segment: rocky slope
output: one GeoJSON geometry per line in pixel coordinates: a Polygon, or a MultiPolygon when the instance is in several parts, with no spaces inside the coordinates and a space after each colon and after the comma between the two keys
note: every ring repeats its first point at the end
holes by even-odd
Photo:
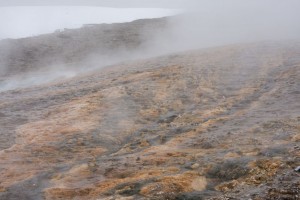
{"type": "Polygon", "coordinates": [[[9,39],[0,41],[0,71],[0,77],[13,76],[17,74],[47,70],[51,67],[58,68],[62,65],[66,68],[79,68],[84,70],[94,65],[102,66],[134,58],[134,54],[138,53],[146,42],[154,36],[165,29],[168,23],[167,17],[157,19],[143,19],[128,23],[105,24],[95,25],[86,25],[79,29],[66,29],[62,31],[57,30],[54,34],[49,34],[28,38],[13,40],[9,39]],[[1,69],[5,66],[5,70],[1,69]]]}
{"type": "Polygon", "coordinates": [[[45,85],[7,91],[0,93],[0,199],[6,200],[35,199],[180,199],[246,199],[261,200],[286,199],[295,200],[300,199],[300,174],[293,170],[300,162],[300,42],[268,43],[227,46],[188,52],[115,65],[67,80],[54,82],[45,85]]]}

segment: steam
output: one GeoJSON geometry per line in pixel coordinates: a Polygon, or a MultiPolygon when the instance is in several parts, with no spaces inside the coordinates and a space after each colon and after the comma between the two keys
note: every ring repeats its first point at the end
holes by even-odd
{"type": "MultiPolygon", "coordinates": [[[[130,41],[128,42],[140,44],[131,47],[116,42],[120,47],[97,52],[91,52],[77,63],[69,64],[63,58],[56,64],[47,65],[47,70],[40,73],[35,71],[33,74],[17,75],[10,79],[0,80],[0,91],[24,87],[56,80],[63,78],[73,77],[81,73],[124,61],[151,57],[194,49],[233,44],[265,41],[300,40],[300,0],[187,0],[183,2],[178,0],[176,6],[181,5],[180,9],[185,11],[184,13],[171,17],[167,20],[163,28],[148,28],[140,30],[139,34],[142,39],[141,43],[136,37],[136,41],[130,41]],[[106,52],[105,56],[102,52],[106,52]]],[[[2,60],[0,56],[0,76],[6,67],[7,60],[2,60]]],[[[150,1],[138,1],[139,7],[148,6],[150,1]]],[[[167,0],[163,2],[164,7],[169,3],[172,8],[172,0],[167,0]]],[[[4,55],[7,53],[0,48],[0,54],[4,55]]],[[[155,5],[159,5],[157,1],[153,1],[155,5]]],[[[124,41],[128,39],[124,34],[124,41]]]]}
{"type": "Polygon", "coordinates": [[[148,44],[151,48],[151,42],[155,50],[155,44],[161,52],[167,53],[192,49],[202,48],[232,44],[241,43],[257,42],[261,41],[296,40],[300,40],[300,25],[299,21],[300,17],[300,1],[294,0],[225,0],[200,0],[196,1],[191,1],[186,7],[187,12],[180,16],[170,18],[169,27],[166,31],[158,36],[148,44]]]}

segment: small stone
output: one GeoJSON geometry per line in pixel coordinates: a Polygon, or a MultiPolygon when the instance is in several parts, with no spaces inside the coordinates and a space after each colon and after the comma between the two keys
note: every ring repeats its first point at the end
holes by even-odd
{"type": "Polygon", "coordinates": [[[193,164],[191,167],[192,169],[196,169],[200,167],[201,166],[197,163],[193,164]]]}
{"type": "Polygon", "coordinates": [[[191,185],[194,190],[198,191],[202,191],[206,189],[207,185],[207,181],[205,177],[199,177],[197,178],[196,178],[193,180],[191,185]]]}
{"type": "Polygon", "coordinates": [[[184,160],[180,160],[178,163],[181,165],[184,165],[185,164],[184,160]]]}
{"type": "Polygon", "coordinates": [[[300,172],[300,166],[298,166],[295,168],[295,172],[300,172]]]}
{"type": "Polygon", "coordinates": [[[94,163],[89,163],[89,167],[96,167],[96,164],[94,163]]]}

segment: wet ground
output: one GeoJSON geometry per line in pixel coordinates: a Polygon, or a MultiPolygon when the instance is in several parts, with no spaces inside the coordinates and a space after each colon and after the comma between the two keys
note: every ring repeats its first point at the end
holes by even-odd
{"type": "Polygon", "coordinates": [[[300,164],[300,42],[285,42],[279,43],[265,42],[267,43],[228,46],[195,51],[120,64],[67,80],[27,88],[0,92],[0,200],[37,199],[156,199],[251,199],[255,200],[272,199],[300,200],[300,174],[293,170],[300,164]]]}

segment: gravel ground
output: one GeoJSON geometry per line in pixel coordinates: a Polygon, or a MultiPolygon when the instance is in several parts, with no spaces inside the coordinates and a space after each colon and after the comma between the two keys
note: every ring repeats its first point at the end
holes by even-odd
{"type": "MultiPolygon", "coordinates": [[[[293,171],[300,163],[300,42],[268,42],[256,44],[233,45],[192,51],[153,58],[120,63],[64,80],[58,80],[30,87],[4,91],[0,92],[0,200],[36,199],[193,199],[243,199],[264,200],[286,199],[295,200],[300,199],[300,173],[293,171]]],[[[37,69],[38,63],[34,58],[40,51],[33,51],[33,57],[24,56],[29,59],[24,71],[37,69]]],[[[10,78],[11,74],[22,74],[23,70],[18,63],[3,76],[4,80],[10,78]]],[[[31,44],[30,39],[19,41],[1,41],[19,44],[31,44]]],[[[42,41],[44,37],[55,37],[50,35],[35,38],[42,41]]]]}

